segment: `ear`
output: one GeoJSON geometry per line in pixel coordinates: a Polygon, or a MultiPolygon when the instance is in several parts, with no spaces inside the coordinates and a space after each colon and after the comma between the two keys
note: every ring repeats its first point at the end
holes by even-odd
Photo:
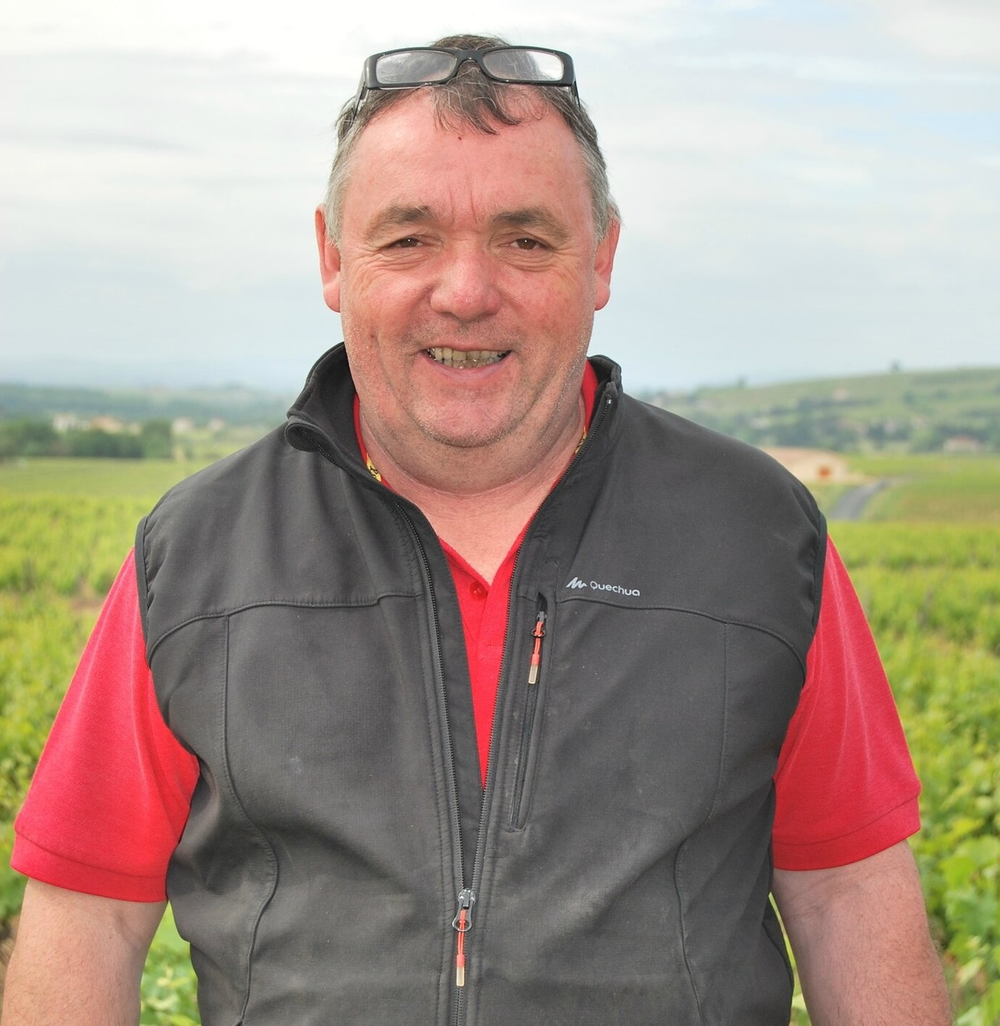
{"type": "Polygon", "coordinates": [[[329,308],[335,312],[340,313],[340,287],[341,255],[338,247],[328,236],[324,210],[321,205],[315,211],[315,228],[320,264],[320,269],[324,299],[329,308]]]}
{"type": "Polygon", "coordinates": [[[620,233],[621,224],[616,218],[610,222],[607,232],[602,240],[597,245],[595,253],[595,310],[600,310],[606,305],[610,297],[610,283],[614,260],[620,233]]]}

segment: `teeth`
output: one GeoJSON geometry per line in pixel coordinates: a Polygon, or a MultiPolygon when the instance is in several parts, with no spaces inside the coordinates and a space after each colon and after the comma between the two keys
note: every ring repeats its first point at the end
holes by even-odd
{"type": "Polygon", "coordinates": [[[494,351],[490,350],[472,351],[462,351],[454,350],[449,347],[434,347],[427,350],[430,356],[437,362],[445,366],[460,369],[469,369],[492,364],[498,362],[507,355],[507,351],[494,351]]]}

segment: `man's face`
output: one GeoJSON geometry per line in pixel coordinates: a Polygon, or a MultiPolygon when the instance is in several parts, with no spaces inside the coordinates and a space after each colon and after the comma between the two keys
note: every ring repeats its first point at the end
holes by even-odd
{"type": "Polygon", "coordinates": [[[606,304],[618,226],[600,243],[595,239],[590,195],[578,144],[559,116],[552,112],[490,135],[469,127],[450,131],[436,124],[428,96],[420,91],[377,117],[359,138],[343,199],[342,229],[339,247],[326,240],[321,215],[317,216],[325,299],[341,315],[346,347],[359,396],[365,430],[396,456],[413,446],[479,448],[506,442],[543,445],[579,416],[579,387],[595,309],[606,304]]]}

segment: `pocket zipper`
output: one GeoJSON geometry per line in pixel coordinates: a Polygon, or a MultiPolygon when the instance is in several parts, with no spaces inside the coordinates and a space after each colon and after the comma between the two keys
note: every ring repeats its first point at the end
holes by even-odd
{"type": "Polygon", "coordinates": [[[538,683],[540,671],[542,643],[546,633],[545,627],[547,616],[544,607],[540,604],[532,635],[534,642],[529,664],[524,716],[517,756],[517,766],[509,820],[509,827],[517,828],[520,815],[530,745],[538,699],[538,683]]]}

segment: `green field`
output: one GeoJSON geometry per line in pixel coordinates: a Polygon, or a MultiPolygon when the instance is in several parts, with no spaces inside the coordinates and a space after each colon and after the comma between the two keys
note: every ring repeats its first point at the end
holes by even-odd
{"type": "Polygon", "coordinates": [[[172,460],[121,460],[40,458],[0,463],[0,495],[87,497],[136,499],[151,505],[167,489],[206,464],[202,462],[183,463],[172,460]]]}
{"type": "Polygon", "coordinates": [[[1000,525],[1000,456],[973,456],[929,454],[909,456],[868,456],[855,458],[853,465],[858,471],[870,477],[890,480],[894,485],[877,495],[865,518],[877,521],[895,520],[948,523],[965,522],[1000,525]]]}
{"type": "MultiPolygon", "coordinates": [[[[941,948],[955,1000],[958,1026],[997,1026],[1000,1020],[1000,461],[995,457],[937,457],[855,459],[854,469],[895,482],[872,503],[864,523],[833,523],[830,529],[851,571],[879,642],[923,784],[923,830],[913,841],[923,877],[935,936],[941,948]]],[[[11,924],[19,907],[23,881],[5,867],[12,838],[12,823],[48,729],[100,603],[132,541],[136,522],[163,489],[194,468],[171,463],[73,460],[0,465],[0,923],[11,924]]],[[[193,978],[186,950],[167,917],[158,935],[144,974],[141,1022],[147,1026],[192,1026],[197,1022],[193,978]]],[[[808,1022],[797,997],[796,1024],[808,1022]]],[[[833,504],[834,491],[821,495],[821,504],[833,504]]]]}

